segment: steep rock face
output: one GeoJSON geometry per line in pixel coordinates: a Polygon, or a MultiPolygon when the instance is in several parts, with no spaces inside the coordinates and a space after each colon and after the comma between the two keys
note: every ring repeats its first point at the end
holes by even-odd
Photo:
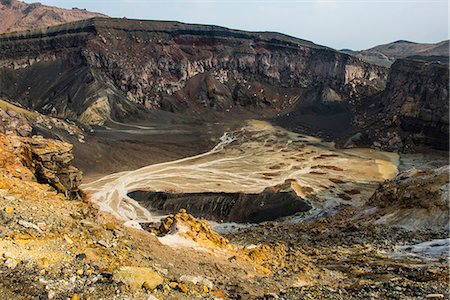
{"type": "Polygon", "coordinates": [[[7,99],[12,99],[45,113],[67,118],[78,119],[88,123],[100,123],[110,117],[118,119],[141,113],[147,109],[158,109],[173,112],[183,112],[191,116],[206,118],[231,112],[270,115],[286,112],[299,103],[312,105],[325,100],[337,101],[360,98],[374,93],[383,88],[386,78],[386,69],[365,63],[358,59],[312,43],[275,33],[256,33],[233,30],[214,26],[195,25],[172,22],[139,21],[97,18],[59,26],[46,30],[0,37],[0,78],[3,84],[1,92],[7,99]]]}
{"type": "Polygon", "coordinates": [[[398,60],[392,65],[386,89],[382,92],[364,100],[359,108],[355,122],[356,126],[363,127],[375,147],[389,150],[409,152],[420,146],[430,146],[435,149],[448,150],[449,136],[449,105],[448,100],[449,94],[448,90],[449,72],[448,59],[442,58],[441,60],[416,58],[398,60]]]}
{"type": "Polygon", "coordinates": [[[157,192],[137,191],[130,193],[130,197],[136,200],[144,207],[151,211],[155,211],[161,213],[169,213],[184,208],[190,211],[194,216],[206,218],[210,220],[219,221],[250,223],[257,223],[265,221],[270,221],[300,212],[305,212],[311,209],[311,205],[306,201],[300,198],[293,192],[276,192],[268,189],[259,194],[229,193],[192,193],[176,194],[157,192]]]}
{"type": "Polygon", "coordinates": [[[33,29],[39,27],[45,27],[62,23],[91,18],[97,16],[101,16],[105,17],[105,15],[97,13],[94,13],[81,9],[74,8],[70,10],[49,6],[43,5],[40,3],[33,3],[29,4],[15,0],[0,0],[0,33],[11,32],[16,31],[33,29]]]}

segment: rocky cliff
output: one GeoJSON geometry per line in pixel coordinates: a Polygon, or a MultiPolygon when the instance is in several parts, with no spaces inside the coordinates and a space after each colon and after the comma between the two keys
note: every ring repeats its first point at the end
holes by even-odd
{"type": "Polygon", "coordinates": [[[136,200],[144,207],[150,211],[165,214],[175,211],[181,207],[189,210],[194,216],[206,218],[209,220],[218,221],[245,223],[258,223],[279,218],[293,215],[300,212],[306,212],[312,208],[309,203],[296,195],[294,191],[288,192],[272,191],[276,188],[272,187],[265,189],[261,194],[229,193],[191,193],[179,194],[158,192],[136,191],[130,193],[130,197],[136,200]]]}
{"type": "Polygon", "coordinates": [[[105,17],[105,15],[97,13],[90,12],[83,9],[74,8],[70,10],[44,5],[40,3],[33,3],[29,4],[18,0],[0,0],[0,33],[34,29],[40,27],[44,27],[78,20],[91,18],[97,16],[105,17]]]}
{"type": "Polygon", "coordinates": [[[38,136],[34,136],[29,139],[25,145],[28,146],[28,153],[31,154],[31,160],[28,161],[33,169],[38,182],[49,184],[51,186],[59,192],[64,194],[69,198],[78,198],[82,195],[79,186],[81,184],[82,174],[78,169],[71,165],[74,158],[72,151],[73,146],[70,144],[54,140],[45,139],[38,136]]]}
{"type": "Polygon", "coordinates": [[[100,124],[109,118],[122,119],[132,115],[136,116],[150,110],[162,110],[202,118],[213,118],[235,114],[270,116],[287,112],[300,103],[307,105],[328,101],[340,101],[347,102],[375,93],[383,88],[387,77],[387,69],[365,63],[358,59],[310,42],[275,33],[263,32],[259,33],[239,31],[215,26],[195,25],[172,22],[165,22],[97,18],[89,20],[62,25],[45,30],[5,35],[0,37],[0,78],[2,85],[0,92],[6,99],[18,101],[25,106],[51,115],[78,120],[88,124],[100,124]]]}
{"type": "Polygon", "coordinates": [[[408,152],[416,150],[420,146],[426,146],[442,150],[448,150],[449,144],[449,104],[448,100],[449,96],[448,86],[449,78],[449,71],[448,58],[444,57],[413,57],[397,60],[391,67],[388,81],[385,90],[378,94],[363,100],[358,108],[357,117],[354,121],[357,128],[361,126],[375,147],[391,150],[408,152]]]}
{"type": "Polygon", "coordinates": [[[448,149],[448,58],[435,56],[400,59],[389,69],[372,64],[323,46],[277,33],[263,32],[248,32],[213,26],[187,24],[172,22],[96,18],[52,27],[45,30],[0,35],[0,96],[9,101],[50,116],[78,121],[85,124],[102,124],[110,119],[122,122],[132,120],[168,121],[175,119],[196,119],[211,121],[253,117],[274,118],[275,123],[294,130],[329,138],[347,145],[363,145],[398,151],[414,151],[421,145],[438,149],[448,149]],[[344,142],[355,133],[354,138],[344,142]]]}

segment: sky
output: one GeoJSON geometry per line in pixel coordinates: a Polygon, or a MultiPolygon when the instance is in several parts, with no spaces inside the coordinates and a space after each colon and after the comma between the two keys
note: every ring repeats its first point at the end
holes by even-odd
{"type": "MultiPolygon", "coordinates": [[[[448,21],[449,9],[447,0],[278,0],[141,0],[38,0],[44,4],[67,8],[75,7],[103,13],[113,17],[126,17],[132,19],[169,20],[191,23],[218,25],[236,29],[255,31],[276,31],[337,49],[349,48],[355,50],[365,49],[398,40],[406,40],[425,43],[431,43],[448,39],[448,21]]],[[[30,3],[35,1],[25,1],[30,3]]]]}

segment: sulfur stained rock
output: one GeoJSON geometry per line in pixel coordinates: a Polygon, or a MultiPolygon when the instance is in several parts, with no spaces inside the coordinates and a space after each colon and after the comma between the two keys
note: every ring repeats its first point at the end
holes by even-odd
{"type": "Polygon", "coordinates": [[[14,213],[14,208],[12,207],[5,207],[5,209],[4,210],[6,214],[10,214],[14,213]]]}
{"type": "Polygon", "coordinates": [[[211,292],[211,296],[212,295],[220,299],[226,299],[226,297],[221,291],[217,291],[215,292],[211,292]]]}
{"type": "Polygon", "coordinates": [[[48,268],[49,266],[49,259],[46,257],[42,257],[40,261],[40,263],[43,269],[44,268],[48,268]]]}
{"type": "Polygon", "coordinates": [[[113,277],[114,281],[124,283],[134,289],[139,289],[145,284],[145,288],[148,290],[153,290],[159,285],[163,283],[163,278],[158,274],[152,270],[148,268],[142,267],[135,267],[127,266],[121,268],[115,273],[113,277]]]}
{"type": "Polygon", "coordinates": [[[169,285],[170,288],[175,289],[177,288],[178,284],[179,283],[174,282],[170,282],[169,285]]]}
{"type": "Polygon", "coordinates": [[[142,286],[144,288],[148,291],[153,291],[155,288],[154,284],[152,283],[153,282],[145,281],[142,286]]]}
{"type": "Polygon", "coordinates": [[[184,284],[179,283],[175,282],[170,282],[169,285],[169,287],[175,290],[179,291],[183,293],[187,293],[188,291],[188,287],[184,284]]]}
{"type": "Polygon", "coordinates": [[[187,293],[188,291],[188,289],[186,285],[182,284],[178,284],[177,287],[177,289],[183,293],[187,293]]]}
{"type": "Polygon", "coordinates": [[[207,221],[202,219],[198,219],[191,215],[187,213],[185,209],[181,209],[177,214],[169,216],[161,220],[161,223],[158,229],[153,232],[159,236],[176,233],[180,227],[187,228],[188,230],[182,233],[186,237],[200,244],[207,246],[216,246],[224,248],[228,246],[228,240],[220,235],[213,231],[210,225],[207,221]]]}
{"type": "MultiPolygon", "coordinates": [[[[4,173],[8,174],[8,178],[12,177],[31,182],[46,184],[51,187],[59,193],[71,199],[76,199],[81,197],[81,192],[79,187],[83,173],[71,165],[73,158],[72,149],[72,145],[64,142],[44,138],[40,136],[26,137],[20,137],[11,133],[7,134],[0,134],[0,166],[4,173]]],[[[0,182],[0,188],[10,190],[14,185],[11,181],[5,179],[0,182]]],[[[20,190],[21,194],[27,195],[32,193],[25,190],[20,190]]]]}

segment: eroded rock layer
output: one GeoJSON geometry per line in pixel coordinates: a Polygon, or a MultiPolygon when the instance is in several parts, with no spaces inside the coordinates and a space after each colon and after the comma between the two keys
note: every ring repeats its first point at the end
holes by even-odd
{"type": "Polygon", "coordinates": [[[151,211],[155,211],[163,213],[171,213],[181,208],[185,208],[194,215],[216,221],[240,222],[243,223],[248,222],[255,223],[272,220],[302,212],[308,211],[311,207],[308,203],[300,198],[293,192],[275,192],[268,189],[259,194],[229,193],[202,193],[174,194],[159,192],[136,191],[129,194],[131,198],[136,199],[142,206],[147,208],[151,211]]]}
{"type": "Polygon", "coordinates": [[[80,193],[79,186],[81,183],[82,173],[70,164],[73,162],[72,145],[64,142],[48,139],[38,136],[27,138],[16,136],[12,134],[0,135],[0,140],[2,148],[7,150],[4,155],[10,156],[11,161],[5,159],[2,163],[3,170],[10,173],[23,180],[30,179],[47,184],[52,187],[59,193],[63,193],[69,198],[80,198],[80,193]]]}
{"type": "Polygon", "coordinates": [[[259,33],[239,31],[215,26],[197,25],[169,22],[97,18],[53,27],[47,30],[3,35],[0,39],[0,78],[3,84],[1,92],[6,99],[15,100],[26,106],[47,114],[74,119],[90,124],[101,123],[111,117],[117,119],[138,115],[147,109],[155,109],[173,112],[184,112],[186,116],[207,118],[240,114],[274,115],[287,112],[298,103],[309,106],[326,101],[347,103],[364,96],[370,95],[382,89],[386,80],[387,72],[385,68],[368,64],[358,59],[310,42],[275,33],[263,32],[259,33]]]}
{"type": "Polygon", "coordinates": [[[361,122],[370,136],[370,140],[375,141],[374,145],[390,151],[413,151],[418,147],[423,145],[437,149],[448,151],[449,143],[449,105],[448,100],[449,94],[448,90],[449,70],[448,59],[438,60],[434,58],[424,59],[398,59],[391,68],[388,82],[385,90],[379,94],[363,102],[359,119],[354,122],[361,122]]]}

